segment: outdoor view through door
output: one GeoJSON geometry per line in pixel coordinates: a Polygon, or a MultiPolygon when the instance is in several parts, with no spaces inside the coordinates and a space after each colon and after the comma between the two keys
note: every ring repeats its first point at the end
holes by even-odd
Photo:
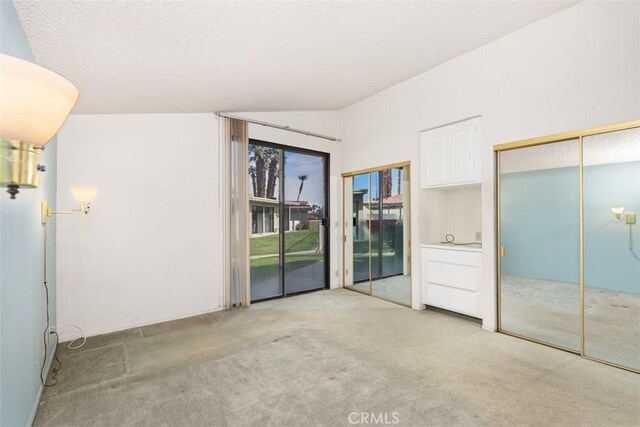
{"type": "Polygon", "coordinates": [[[248,194],[251,220],[250,237],[250,276],[251,300],[254,301],[325,288],[327,284],[327,253],[328,231],[326,226],[328,154],[291,148],[255,140],[249,140],[248,194]]]}

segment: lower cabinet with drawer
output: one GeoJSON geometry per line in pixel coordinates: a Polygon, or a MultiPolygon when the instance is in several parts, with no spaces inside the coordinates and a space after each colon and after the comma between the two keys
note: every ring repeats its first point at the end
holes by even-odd
{"type": "Polygon", "coordinates": [[[452,247],[437,245],[422,245],[421,252],[422,272],[422,303],[433,306],[479,318],[481,317],[480,292],[481,268],[481,249],[466,247],[452,247]]]}

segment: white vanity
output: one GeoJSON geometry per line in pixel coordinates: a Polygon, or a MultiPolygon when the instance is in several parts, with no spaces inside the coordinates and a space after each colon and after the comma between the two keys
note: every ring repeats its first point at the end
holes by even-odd
{"type": "Polygon", "coordinates": [[[422,286],[422,303],[432,306],[479,318],[481,317],[480,289],[482,248],[472,246],[456,246],[448,244],[422,244],[421,248],[422,286]]]}

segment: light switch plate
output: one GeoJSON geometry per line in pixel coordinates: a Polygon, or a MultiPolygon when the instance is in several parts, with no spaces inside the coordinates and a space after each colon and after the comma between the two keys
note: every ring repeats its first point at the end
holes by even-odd
{"type": "Polygon", "coordinates": [[[631,225],[636,223],[636,214],[634,213],[628,213],[626,214],[625,215],[625,223],[631,225]]]}

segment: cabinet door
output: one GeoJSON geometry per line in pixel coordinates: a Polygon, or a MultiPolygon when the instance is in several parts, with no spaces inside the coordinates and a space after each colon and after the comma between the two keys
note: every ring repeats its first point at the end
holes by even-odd
{"type": "Polygon", "coordinates": [[[456,124],[452,126],[450,139],[451,151],[451,184],[478,182],[480,181],[479,149],[479,132],[477,119],[474,119],[456,124]]]}
{"type": "Polygon", "coordinates": [[[421,136],[421,157],[422,177],[421,181],[422,187],[429,187],[445,185],[449,182],[449,165],[448,133],[445,127],[423,132],[421,136]]]}

